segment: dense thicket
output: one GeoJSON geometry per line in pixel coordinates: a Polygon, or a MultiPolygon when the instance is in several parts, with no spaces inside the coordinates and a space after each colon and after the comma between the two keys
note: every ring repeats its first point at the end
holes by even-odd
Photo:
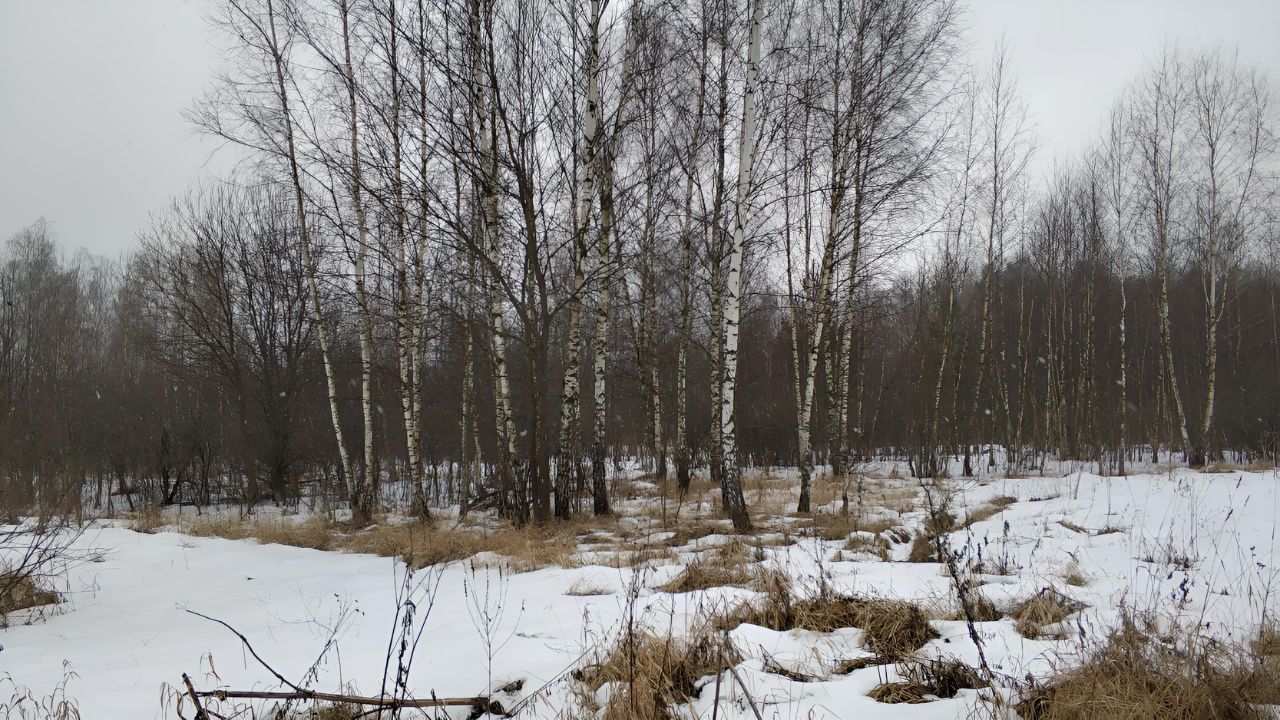
{"type": "Polygon", "coordinates": [[[806,491],[815,461],[840,474],[877,455],[908,456],[921,476],[945,471],[944,457],[963,456],[966,473],[995,460],[1026,469],[1055,456],[1123,473],[1125,461],[1170,448],[1198,466],[1233,452],[1274,458],[1280,419],[1280,239],[1276,235],[1274,110],[1267,80],[1227,53],[1166,51],[1119,101],[1094,148],[1042,182],[1027,175],[1034,144],[1003,51],[979,70],[962,66],[958,7],[949,0],[844,0],[664,3],[587,0],[225,0],[218,21],[234,44],[232,72],[190,114],[199,127],[243,147],[251,161],[223,182],[182,196],[141,233],[139,248],[119,264],[62,255],[43,222],[10,239],[0,278],[0,461],[6,507],[196,502],[314,497],[349,503],[358,515],[392,502],[424,514],[446,504],[489,504],[520,520],[566,515],[586,502],[608,511],[607,465],[616,458],[642,457],[661,478],[705,467],[731,498],[737,463],[799,465],[806,491]]]}

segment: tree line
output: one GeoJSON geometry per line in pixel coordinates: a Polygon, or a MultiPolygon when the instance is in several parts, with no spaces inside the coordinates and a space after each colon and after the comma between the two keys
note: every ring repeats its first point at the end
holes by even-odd
{"type": "Polygon", "coordinates": [[[1034,134],[1004,49],[980,67],[969,64],[956,0],[631,0],[220,0],[211,18],[229,42],[230,69],[187,114],[200,129],[238,147],[244,159],[232,175],[179,197],[140,233],[138,248],[120,263],[60,254],[48,225],[36,222],[10,239],[0,277],[0,454],[7,506],[324,499],[364,519],[392,503],[425,517],[436,509],[490,507],[521,523],[610,511],[609,466],[631,457],[684,489],[705,468],[739,530],[751,527],[739,470],[745,464],[798,466],[805,512],[817,463],[839,478],[875,457],[908,458],[919,477],[998,464],[1020,472],[1060,458],[1123,474],[1127,463],[1171,449],[1195,467],[1231,457],[1274,457],[1280,417],[1280,239],[1276,238],[1275,113],[1269,80],[1230,51],[1165,48],[1119,99],[1089,150],[1033,178],[1034,134]]]}

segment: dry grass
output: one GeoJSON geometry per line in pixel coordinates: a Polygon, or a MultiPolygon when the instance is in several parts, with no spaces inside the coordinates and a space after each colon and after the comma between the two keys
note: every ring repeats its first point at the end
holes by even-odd
{"type": "Polygon", "coordinates": [[[902,679],[896,682],[882,683],[874,687],[867,695],[880,702],[916,704],[928,702],[936,698],[954,698],[961,689],[980,689],[988,686],[975,669],[956,659],[950,658],[921,659],[916,658],[898,664],[898,673],[902,679]]]}
{"type": "Polygon", "coordinates": [[[844,540],[856,532],[868,532],[874,534],[885,532],[897,527],[898,523],[893,518],[865,513],[851,513],[846,514],[842,513],[817,513],[803,522],[800,526],[804,534],[815,536],[828,541],[844,540]]]}
{"type": "Polygon", "coordinates": [[[639,545],[630,548],[611,551],[604,557],[596,562],[614,568],[638,568],[655,565],[672,563],[679,559],[678,554],[670,548],[661,546],[639,545]]]}
{"type": "Polygon", "coordinates": [[[882,535],[856,534],[850,536],[846,542],[844,548],[847,552],[868,554],[879,558],[884,561],[889,561],[890,544],[882,535]]]}
{"type": "Polygon", "coordinates": [[[937,552],[936,541],[937,537],[925,532],[917,532],[913,538],[907,561],[913,563],[941,562],[937,552]]]}
{"type": "MultiPolygon", "coordinates": [[[[1047,587],[1042,589],[1032,597],[1015,605],[1011,610],[1010,615],[1015,620],[1017,631],[1024,637],[1031,639],[1044,637],[1044,626],[1060,623],[1068,617],[1084,608],[1083,604],[1065,595],[1053,587],[1047,587]]],[[[1055,639],[1064,639],[1059,635],[1055,639]]]]}
{"type": "Polygon", "coordinates": [[[955,514],[944,506],[937,509],[925,518],[922,530],[918,531],[913,538],[907,561],[914,563],[941,562],[937,549],[938,538],[956,530],[960,528],[955,514]]]}
{"type": "Polygon", "coordinates": [[[693,525],[686,527],[680,527],[675,530],[671,538],[666,541],[666,545],[673,548],[678,548],[706,537],[731,531],[718,526],[695,521],[693,525]]]}
{"type": "Polygon", "coordinates": [[[1156,632],[1152,624],[1126,616],[1119,630],[1112,633],[1104,644],[1092,651],[1079,666],[1028,692],[1016,708],[1025,720],[1253,720],[1268,717],[1253,705],[1280,702],[1280,667],[1250,655],[1242,649],[1185,633],[1163,634],[1156,632]]]}
{"type": "Polygon", "coordinates": [[[1001,513],[1010,505],[1016,502],[1016,498],[1009,496],[999,496],[975,508],[967,509],[965,517],[960,527],[967,528],[978,522],[987,520],[1001,513]]]}
{"type": "Polygon", "coordinates": [[[263,544],[275,544],[321,550],[335,549],[341,542],[336,526],[322,518],[313,517],[295,522],[282,518],[242,520],[227,516],[203,516],[190,523],[179,526],[186,534],[203,537],[218,537],[230,539],[256,539],[263,544]]]}
{"type": "Polygon", "coordinates": [[[9,613],[59,602],[60,598],[57,593],[40,587],[34,580],[26,575],[19,575],[4,571],[0,567],[0,628],[7,626],[5,618],[9,613]]]}
{"type": "Polygon", "coordinates": [[[573,567],[577,565],[575,536],[571,527],[544,528],[532,525],[518,526],[507,525],[496,529],[486,530],[415,523],[403,525],[378,525],[344,537],[340,546],[343,550],[404,558],[411,566],[422,567],[470,558],[482,553],[491,553],[501,558],[497,563],[514,572],[526,572],[552,566],[573,567]]]}
{"type": "Polygon", "coordinates": [[[607,584],[597,579],[587,578],[578,578],[568,589],[565,593],[566,595],[583,597],[590,596],[601,596],[613,594],[614,590],[607,584]]]}
{"type": "MultiPolygon", "coordinates": [[[[1001,619],[1005,616],[988,597],[974,587],[970,587],[967,596],[968,606],[974,622],[993,622],[1001,619]]],[[[969,620],[961,604],[957,598],[949,607],[949,612],[942,613],[944,619],[962,621],[969,620]]]]}
{"type": "Polygon", "coordinates": [[[676,716],[671,708],[699,695],[698,682],[703,678],[716,675],[729,665],[738,663],[741,659],[711,632],[704,630],[685,640],[642,632],[623,635],[610,653],[591,665],[574,671],[572,675],[583,686],[577,695],[592,717],[604,720],[667,720],[676,716]],[[598,707],[593,697],[606,683],[614,683],[604,707],[598,707]]]}
{"type": "Polygon", "coordinates": [[[1067,585],[1075,587],[1083,587],[1089,583],[1089,577],[1084,573],[1076,562],[1072,561],[1066,567],[1063,572],[1063,580],[1067,585]]]}
{"type": "Polygon", "coordinates": [[[1198,472],[1206,474],[1223,473],[1248,472],[1264,472],[1273,469],[1274,465],[1269,459],[1262,459],[1253,461],[1245,465],[1229,462],[1218,462],[1198,468],[1198,472]]]}
{"type": "Polygon", "coordinates": [[[836,666],[834,672],[840,675],[847,675],[853,672],[871,667],[875,667],[893,664],[896,660],[876,655],[844,660],[839,662],[836,666]]]}
{"type": "Polygon", "coordinates": [[[1260,629],[1257,636],[1251,644],[1251,653],[1258,658],[1280,658],[1280,627],[1273,623],[1266,623],[1260,629]]]}
{"type": "Polygon", "coordinates": [[[159,507],[150,506],[129,516],[129,528],[137,533],[153,534],[169,524],[159,507]]]}
{"type": "Polygon", "coordinates": [[[383,523],[360,529],[354,529],[317,517],[294,521],[287,518],[241,519],[229,516],[205,516],[177,526],[181,531],[194,536],[234,539],[255,539],[264,544],[276,544],[320,550],[333,550],[403,558],[410,565],[417,568],[471,558],[482,553],[490,553],[500,558],[494,563],[516,572],[526,572],[552,566],[572,567],[577,565],[576,527],[572,524],[547,529],[532,525],[521,526],[505,525],[494,528],[451,526],[444,523],[383,523]]]}
{"type": "Polygon", "coordinates": [[[683,593],[727,586],[741,587],[747,585],[753,577],[744,564],[731,558],[714,557],[712,558],[700,558],[687,564],[678,576],[657,588],[661,591],[671,593],[683,593]]]}
{"type": "Polygon", "coordinates": [[[1058,521],[1060,525],[1067,529],[1080,534],[1089,534],[1086,528],[1071,521],[1065,519],[1058,521]]]}
{"type": "Polygon", "coordinates": [[[805,629],[818,632],[829,632],[843,628],[858,628],[864,632],[864,646],[877,655],[893,658],[905,657],[939,636],[929,623],[927,615],[919,606],[903,600],[847,596],[824,592],[814,598],[802,599],[795,597],[785,579],[767,576],[763,579],[765,598],[761,601],[746,603],[731,611],[718,622],[726,630],[746,622],[776,630],[805,629]]]}

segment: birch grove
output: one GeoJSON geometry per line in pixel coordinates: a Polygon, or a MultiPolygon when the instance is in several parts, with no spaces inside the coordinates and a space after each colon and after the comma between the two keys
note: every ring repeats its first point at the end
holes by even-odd
{"type": "Polygon", "coordinates": [[[0,382],[6,494],[36,498],[34,476],[66,466],[104,502],[134,502],[136,485],[161,503],[313,499],[362,523],[400,509],[422,518],[490,510],[512,523],[549,523],[610,512],[640,491],[663,494],[681,503],[705,489],[738,532],[750,531],[754,470],[796,467],[798,513],[833,512],[876,459],[908,459],[918,476],[1035,471],[1054,459],[1122,475],[1141,458],[1199,466],[1274,460],[1280,417],[1275,109],[1270,78],[1228,49],[1165,49],[1125,86],[1092,145],[1038,178],[1035,133],[1019,95],[1014,61],[999,47],[969,63],[957,0],[778,0],[659,2],[644,0],[219,0],[214,16],[227,48],[228,71],[187,114],[199,129],[236,145],[247,159],[224,177],[180,195],[142,230],[139,251],[115,265],[58,257],[50,227],[37,223],[13,237],[1,259],[7,304],[0,309],[0,382]],[[85,457],[57,458],[44,439],[92,433],[85,457]],[[73,426],[70,387],[119,410],[88,413],[73,426]],[[39,362],[69,369],[58,385],[24,369],[39,362]],[[64,359],[52,339],[66,336],[83,351],[64,359]]]}

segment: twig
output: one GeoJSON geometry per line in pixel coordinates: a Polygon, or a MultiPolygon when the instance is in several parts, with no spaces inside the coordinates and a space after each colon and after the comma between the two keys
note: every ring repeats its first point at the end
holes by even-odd
{"type": "Polygon", "coordinates": [[[251,655],[269,672],[284,685],[299,693],[309,692],[289,681],[262,659],[253,648],[246,636],[224,621],[203,614],[189,609],[184,610],[189,613],[221,625],[237,636],[251,655]]]}
{"type": "MultiPolygon", "coordinates": [[[[743,692],[749,706],[757,720],[763,720],[763,716],[755,703],[747,686],[735,668],[731,663],[725,662],[725,664],[743,692]]],[[[724,646],[730,643],[727,633],[723,637],[724,646]]]]}
{"type": "Polygon", "coordinates": [[[209,720],[209,716],[201,704],[199,697],[188,675],[183,672],[182,678],[187,690],[196,710],[196,720],[209,720]]]}

